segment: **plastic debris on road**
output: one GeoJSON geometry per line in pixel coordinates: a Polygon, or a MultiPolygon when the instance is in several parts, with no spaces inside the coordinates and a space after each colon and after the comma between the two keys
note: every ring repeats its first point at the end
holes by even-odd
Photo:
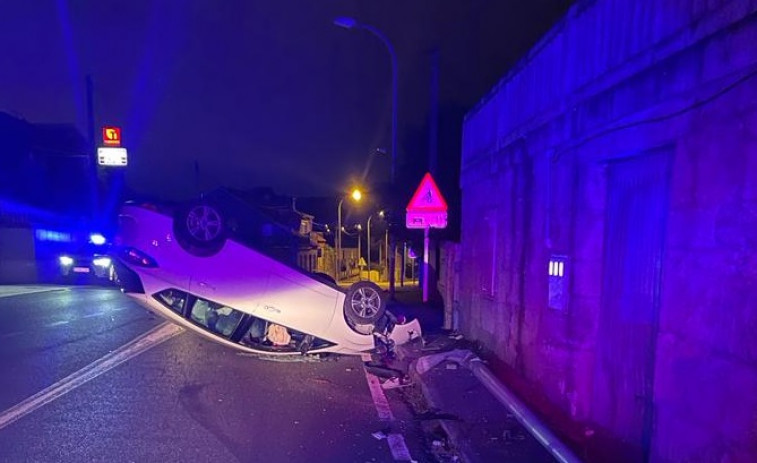
{"type": "Polygon", "coordinates": [[[443,362],[448,361],[454,362],[460,365],[467,365],[467,362],[477,357],[472,352],[465,350],[460,350],[456,350],[435,354],[427,355],[417,359],[414,363],[414,368],[418,374],[422,375],[443,362]]]}
{"type": "Polygon", "coordinates": [[[410,379],[406,377],[396,377],[387,380],[381,384],[382,389],[386,390],[409,386],[411,383],[410,379]]]}

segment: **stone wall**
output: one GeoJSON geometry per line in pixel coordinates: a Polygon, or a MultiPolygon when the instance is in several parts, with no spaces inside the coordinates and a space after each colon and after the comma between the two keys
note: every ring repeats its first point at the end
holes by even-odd
{"type": "MultiPolygon", "coordinates": [[[[581,2],[465,120],[462,162],[463,219],[461,244],[460,329],[487,347],[575,421],[616,439],[627,461],[757,462],[757,259],[757,46],[757,1],[727,1],[629,2],[603,0],[581,2]],[[627,295],[610,293],[609,257],[621,251],[612,249],[610,195],[609,169],[622,173],[626,162],[661,154],[671,161],[664,202],[665,218],[650,224],[664,236],[651,287],[632,292],[648,296],[655,316],[648,320],[618,319],[609,312],[627,295]],[[637,329],[650,334],[648,343],[639,340],[638,350],[651,352],[647,360],[636,360],[640,377],[636,379],[634,368],[608,364],[607,346],[621,346],[612,338],[637,329]],[[564,290],[560,308],[549,307],[549,258],[565,259],[564,290]],[[638,388],[638,410],[617,405],[632,394],[638,388]]],[[[650,250],[633,248],[626,258],[630,270],[635,255],[650,250]]],[[[618,362],[633,356],[634,347],[618,354],[618,362]]],[[[629,243],[638,241],[635,236],[622,238],[629,243]]]]}
{"type": "Polygon", "coordinates": [[[35,245],[33,231],[29,228],[0,226],[0,284],[34,283],[38,281],[38,272],[37,263],[35,257],[35,245]]]}

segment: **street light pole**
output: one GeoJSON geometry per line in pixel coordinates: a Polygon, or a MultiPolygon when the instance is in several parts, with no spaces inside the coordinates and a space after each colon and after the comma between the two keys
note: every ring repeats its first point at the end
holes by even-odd
{"type": "MultiPolygon", "coordinates": [[[[367,265],[368,263],[368,278],[370,282],[371,260],[371,222],[373,215],[372,213],[367,220],[367,238],[368,242],[367,246],[368,260],[367,265]]],[[[385,216],[384,210],[379,210],[378,215],[382,220],[385,216]]],[[[381,255],[381,246],[379,246],[379,263],[383,262],[381,255]]],[[[379,279],[380,282],[380,276],[379,279]]]]}
{"type": "Polygon", "coordinates": [[[358,256],[357,260],[358,264],[358,280],[362,282],[362,277],[361,260],[362,256],[361,255],[361,242],[362,228],[360,224],[357,224],[356,229],[357,229],[358,237],[358,256]]]}
{"type": "Polygon", "coordinates": [[[389,53],[391,62],[392,84],[392,132],[391,149],[392,153],[391,176],[391,182],[393,185],[395,181],[397,158],[397,131],[398,77],[397,55],[392,44],[386,35],[378,29],[370,25],[361,23],[353,18],[347,17],[342,17],[334,19],[334,24],[345,29],[361,29],[367,31],[379,39],[384,45],[389,53]]]}
{"type": "MultiPolygon", "coordinates": [[[[398,103],[398,70],[396,53],[393,46],[385,34],[373,26],[366,24],[362,24],[355,19],[350,17],[340,17],[333,21],[335,25],[348,29],[362,29],[367,31],[378,38],[385,46],[390,55],[392,78],[392,126],[391,130],[392,134],[391,147],[392,154],[391,173],[391,186],[395,185],[397,157],[397,125],[398,103]]],[[[390,298],[394,299],[395,293],[395,254],[394,250],[396,245],[394,236],[392,235],[391,254],[387,248],[389,271],[389,284],[390,298]]]]}
{"type": "MultiPolygon", "coordinates": [[[[335,259],[335,280],[338,284],[339,278],[339,274],[341,270],[342,234],[342,207],[345,197],[341,196],[338,205],[338,215],[337,234],[335,238],[335,243],[337,250],[337,255],[335,259]]],[[[355,188],[351,192],[350,196],[355,202],[359,202],[362,198],[362,194],[359,189],[355,188]]]]}
{"type": "Polygon", "coordinates": [[[338,204],[338,215],[337,234],[335,238],[336,251],[335,262],[335,280],[338,284],[340,275],[341,265],[340,266],[341,259],[341,246],[342,220],[341,216],[342,206],[345,198],[341,198],[338,204]]]}
{"type": "Polygon", "coordinates": [[[367,220],[367,261],[368,277],[368,281],[371,281],[371,226],[372,213],[367,220]]]}
{"type": "Polygon", "coordinates": [[[384,239],[385,243],[384,268],[387,272],[387,276],[390,281],[392,277],[389,277],[388,258],[389,260],[389,249],[388,226],[387,226],[384,239]]]}

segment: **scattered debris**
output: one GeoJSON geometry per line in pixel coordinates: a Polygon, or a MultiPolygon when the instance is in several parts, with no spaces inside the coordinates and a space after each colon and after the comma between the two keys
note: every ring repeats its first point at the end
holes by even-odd
{"type": "Polygon", "coordinates": [[[391,427],[384,427],[384,429],[374,432],[371,434],[375,439],[380,440],[388,439],[390,437],[391,431],[392,433],[391,427]]]}
{"type": "Polygon", "coordinates": [[[522,441],[526,439],[525,433],[521,430],[517,430],[514,432],[511,430],[505,430],[502,435],[503,439],[508,443],[512,441],[522,441]]]}
{"type": "Polygon", "coordinates": [[[447,413],[442,413],[430,411],[427,411],[422,413],[417,413],[415,417],[416,420],[424,421],[437,420],[443,420],[462,421],[459,417],[453,414],[447,413]]]}
{"type": "Polygon", "coordinates": [[[404,376],[404,374],[400,369],[391,368],[381,364],[373,362],[365,362],[365,368],[367,372],[372,374],[380,378],[394,378],[404,376]]]}
{"type": "Polygon", "coordinates": [[[476,358],[475,354],[466,350],[454,350],[452,351],[424,356],[414,361],[414,368],[418,374],[422,375],[436,366],[446,361],[454,362],[465,366],[470,360],[476,358]]]}
{"type": "Polygon", "coordinates": [[[402,387],[411,386],[411,381],[408,377],[404,376],[402,377],[395,377],[387,380],[381,384],[382,389],[386,390],[391,389],[402,387]]]}
{"type": "Polygon", "coordinates": [[[400,345],[405,344],[416,339],[420,339],[420,341],[423,345],[422,330],[420,324],[416,318],[410,322],[403,324],[396,324],[388,337],[393,341],[395,345],[400,345]]]}

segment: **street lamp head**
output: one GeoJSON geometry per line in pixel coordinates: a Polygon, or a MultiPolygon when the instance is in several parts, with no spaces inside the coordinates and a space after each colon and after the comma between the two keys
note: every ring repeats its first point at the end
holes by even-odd
{"type": "Polygon", "coordinates": [[[362,199],[362,194],[360,190],[356,188],[352,191],[351,195],[352,199],[358,202],[362,199]]]}
{"type": "Polygon", "coordinates": [[[339,17],[334,19],[333,24],[340,27],[347,29],[352,29],[358,26],[359,24],[354,18],[346,17],[339,17]]]}
{"type": "Polygon", "coordinates": [[[360,224],[356,224],[355,227],[358,231],[362,231],[362,225],[360,224]]]}
{"type": "Polygon", "coordinates": [[[383,219],[385,216],[385,212],[386,211],[382,210],[378,212],[379,217],[383,219]]]}

